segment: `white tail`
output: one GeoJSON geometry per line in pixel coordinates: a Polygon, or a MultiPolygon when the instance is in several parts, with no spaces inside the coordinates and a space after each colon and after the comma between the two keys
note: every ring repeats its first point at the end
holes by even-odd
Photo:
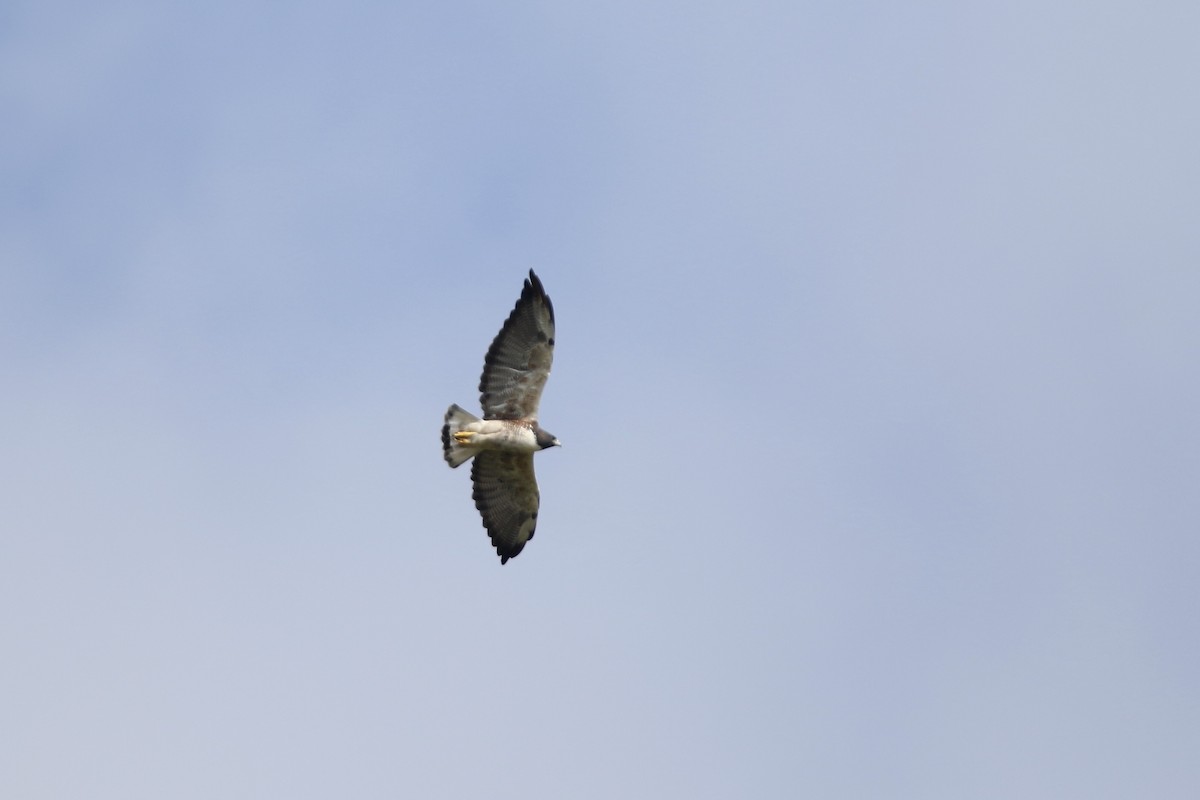
{"type": "Polygon", "coordinates": [[[445,416],[445,423],[442,429],[442,440],[445,460],[453,468],[457,468],[479,452],[480,448],[460,444],[453,438],[453,434],[466,428],[470,424],[480,419],[455,404],[451,404],[445,416]]]}

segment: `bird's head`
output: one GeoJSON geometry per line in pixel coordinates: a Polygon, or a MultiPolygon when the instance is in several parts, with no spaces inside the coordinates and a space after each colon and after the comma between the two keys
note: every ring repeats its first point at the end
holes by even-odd
{"type": "Polygon", "coordinates": [[[556,446],[561,446],[561,442],[552,434],[538,427],[536,434],[536,439],[539,449],[545,449],[556,446]]]}

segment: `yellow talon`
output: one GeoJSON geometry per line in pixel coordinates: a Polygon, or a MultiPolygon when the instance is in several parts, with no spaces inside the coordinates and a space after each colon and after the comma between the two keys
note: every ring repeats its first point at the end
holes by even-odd
{"type": "Polygon", "coordinates": [[[470,431],[459,431],[452,434],[456,442],[463,445],[469,444],[474,435],[474,433],[470,431]]]}

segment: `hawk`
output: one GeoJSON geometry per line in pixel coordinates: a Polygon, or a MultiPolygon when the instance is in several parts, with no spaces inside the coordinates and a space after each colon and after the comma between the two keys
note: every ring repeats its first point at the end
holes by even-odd
{"type": "Polygon", "coordinates": [[[540,498],[533,465],[533,453],[561,444],[557,438],[539,426],[537,418],[540,398],[551,369],[555,339],[555,324],[552,304],[536,274],[531,270],[516,305],[488,349],[479,386],[483,416],[482,420],[455,404],[448,407],[441,434],[445,460],[453,469],[474,458],[471,470],[473,497],[502,565],[519,554],[535,533],[540,498]]]}

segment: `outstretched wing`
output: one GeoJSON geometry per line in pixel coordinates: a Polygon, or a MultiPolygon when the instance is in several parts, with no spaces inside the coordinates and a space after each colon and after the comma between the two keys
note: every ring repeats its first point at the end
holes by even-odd
{"type": "Polygon", "coordinates": [[[473,497],[492,542],[503,564],[520,553],[526,543],[534,536],[540,499],[534,471],[532,454],[508,451],[486,450],[476,455],[472,464],[473,497]]]}
{"type": "Polygon", "coordinates": [[[543,389],[550,373],[553,356],[555,329],[553,307],[538,278],[531,269],[520,298],[487,352],[479,387],[485,419],[535,419],[543,389]]]}

